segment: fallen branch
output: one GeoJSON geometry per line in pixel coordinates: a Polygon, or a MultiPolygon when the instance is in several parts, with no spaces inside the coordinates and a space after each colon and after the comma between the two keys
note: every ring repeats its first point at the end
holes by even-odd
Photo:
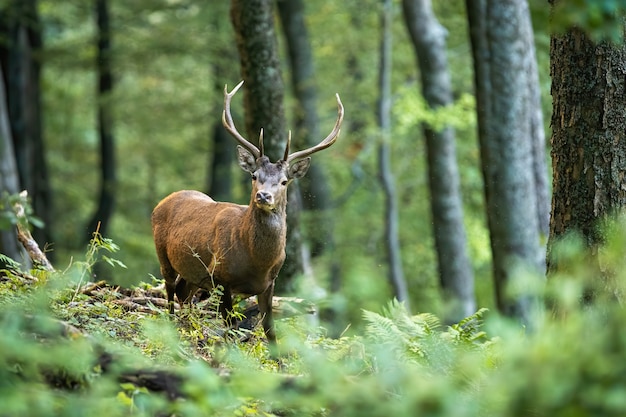
{"type": "Polygon", "coordinates": [[[22,201],[23,202],[27,201],[28,195],[26,189],[19,194],[20,200],[12,205],[17,218],[17,235],[18,239],[29,255],[34,265],[36,265],[40,268],[49,271],[54,271],[54,268],[40,248],[28,229],[28,224],[29,224],[22,201]]]}

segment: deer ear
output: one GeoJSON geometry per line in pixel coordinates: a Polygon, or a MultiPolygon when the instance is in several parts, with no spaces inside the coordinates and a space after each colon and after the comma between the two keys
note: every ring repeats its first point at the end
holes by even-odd
{"type": "Polygon", "coordinates": [[[288,175],[289,179],[295,179],[303,177],[307,172],[310,165],[311,159],[312,158],[308,157],[294,163],[289,166],[288,175]]]}
{"type": "Polygon", "coordinates": [[[256,171],[257,167],[256,161],[254,156],[247,150],[241,146],[237,146],[238,160],[238,164],[243,170],[252,174],[256,171]]]}

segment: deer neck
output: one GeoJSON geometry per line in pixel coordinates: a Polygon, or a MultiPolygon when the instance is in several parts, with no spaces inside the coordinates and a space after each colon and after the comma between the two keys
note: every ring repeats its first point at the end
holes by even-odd
{"type": "Polygon", "coordinates": [[[286,238],[286,206],[277,206],[273,211],[267,211],[259,208],[252,202],[246,211],[243,222],[249,226],[244,228],[246,235],[241,237],[247,242],[251,252],[256,252],[264,254],[263,258],[270,257],[274,255],[278,256],[283,251],[286,238]],[[274,250],[277,254],[270,254],[274,250]]]}

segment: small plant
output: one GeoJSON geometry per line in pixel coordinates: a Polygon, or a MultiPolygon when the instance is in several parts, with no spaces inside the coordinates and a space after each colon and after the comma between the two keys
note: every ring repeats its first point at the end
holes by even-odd
{"type": "Polygon", "coordinates": [[[30,225],[40,228],[44,226],[43,221],[34,215],[34,211],[31,205],[26,192],[22,192],[17,194],[10,194],[5,191],[0,196],[0,230],[8,230],[20,224],[27,229],[30,225]],[[23,207],[24,211],[23,215],[19,216],[16,214],[14,208],[16,204],[23,207]]]}
{"type": "Polygon", "coordinates": [[[82,285],[86,282],[85,277],[92,272],[95,265],[100,259],[104,261],[108,264],[114,267],[118,267],[127,268],[121,261],[107,256],[101,253],[103,251],[110,253],[114,253],[118,252],[120,248],[110,239],[102,236],[99,231],[99,224],[97,229],[93,234],[93,236],[88,246],[84,261],[73,264],[78,267],[80,271],[78,282],[77,281],[74,293],[70,301],[74,301],[79,292],[82,285]]]}

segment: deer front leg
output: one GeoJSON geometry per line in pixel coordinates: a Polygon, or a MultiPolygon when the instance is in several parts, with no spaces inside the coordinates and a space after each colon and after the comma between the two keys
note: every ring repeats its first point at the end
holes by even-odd
{"type": "Polygon", "coordinates": [[[276,339],[272,314],[272,300],[274,292],[274,280],[271,284],[263,293],[257,295],[258,304],[260,313],[263,318],[263,327],[266,335],[268,339],[271,343],[275,343],[276,339]]]}

